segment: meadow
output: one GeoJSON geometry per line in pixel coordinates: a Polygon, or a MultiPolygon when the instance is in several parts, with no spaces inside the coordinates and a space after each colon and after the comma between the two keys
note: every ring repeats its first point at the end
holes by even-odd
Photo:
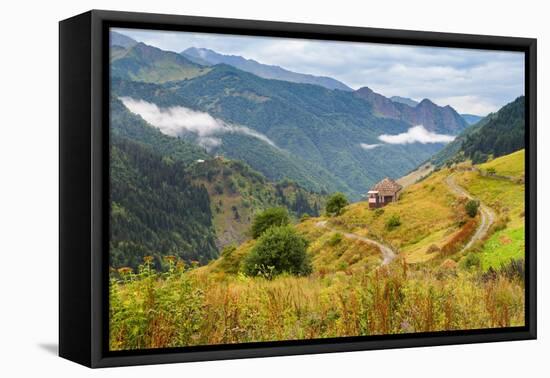
{"type": "MultiPolygon", "coordinates": [[[[252,238],[239,245],[225,247],[218,258],[205,265],[189,264],[172,256],[165,257],[163,269],[155,271],[153,261],[146,257],[139,269],[113,268],[110,283],[110,349],[116,350],[341,337],[524,326],[524,187],[522,181],[483,175],[486,166],[466,167],[441,169],[407,187],[398,201],[378,210],[369,210],[365,202],[350,204],[339,215],[304,218],[288,226],[307,241],[307,253],[311,263],[311,273],[303,275],[282,274],[275,276],[245,274],[244,265],[259,241],[252,238]],[[480,215],[468,216],[466,209],[467,200],[452,193],[445,180],[451,174],[462,187],[495,211],[496,217],[487,234],[466,251],[461,250],[480,224],[480,215]],[[359,239],[347,237],[350,233],[381,242],[391,247],[397,256],[388,265],[382,265],[382,257],[377,247],[359,239]]],[[[497,175],[521,177],[522,172],[511,163],[521,158],[521,153],[492,160],[497,175]]]]}

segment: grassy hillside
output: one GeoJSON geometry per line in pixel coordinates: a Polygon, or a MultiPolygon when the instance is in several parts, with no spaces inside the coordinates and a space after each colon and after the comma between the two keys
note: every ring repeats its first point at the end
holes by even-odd
{"type": "Polygon", "coordinates": [[[479,165],[480,169],[486,172],[489,170],[494,170],[494,175],[501,176],[507,176],[513,178],[522,179],[525,175],[525,150],[521,149],[511,154],[495,159],[483,164],[479,165]]]}
{"type": "Polygon", "coordinates": [[[495,168],[497,174],[512,176],[511,179],[487,176],[482,176],[477,172],[463,172],[457,177],[457,181],[470,192],[492,208],[497,212],[498,219],[493,229],[493,233],[478,249],[482,267],[485,271],[490,268],[497,269],[509,263],[511,259],[524,259],[525,253],[525,187],[522,180],[518,180],[513,177],[524,177],[525,170],[524,165],[524,150],[495,159],[488,163],[478,166],[482,169],[495,168]]]}
{"type": "MultiPolygon", "coordinates": [[[[295,230],[309,241],[307,252],[313,262],[313,271],[309,276],[299,277],[286,274],[269,279],[259,276],[246,276],[243,272],[243,261],[259,241],[249,240],[234,248],[226,248],[219,258],[202,267],[188,267],[174,259],[169,259],[170,268],[164,273],[155,273],[146,262],[138,272],[121,271],[112,273],[111,290],[111,348],[116,350],[142,348],[368,335],[519,326],[524,324],[524,285],[521,261],[524,254],[523,198],[524,190],[521,181],[487,176],[462,164],[462,167],[435,171],[428,177],[406,188],[399,201],[378,210],[369,210],[365,201],[349,205],[340,216],[308,218],[294,225],[295,230]],[[497,217],[487,236],[465,251],[460,251],[480,223],[480,215],[471,218],[464,212],[466,200],[452,193],[447,180],[450,175],[466,190],[495,210],[497,217]],[[399,255],[388,265],[381,265],[381,254],[377,247],[349,235],[364,236],[391,246],[399,255]]],[[[507,162],[517,166],[520,153],[491,161],[497,167],[507,162]]]]}

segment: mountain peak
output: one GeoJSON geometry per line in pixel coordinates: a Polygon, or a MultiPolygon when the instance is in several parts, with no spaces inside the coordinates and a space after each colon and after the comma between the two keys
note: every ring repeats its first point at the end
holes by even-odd
{"type": "Polygon", "coordinates": [[[123,34],[114,31],[110,31],[110,46],[119,46],[125,48],[129,48],[139,43],[135,40],[123,34]]]}
{"type": "Polygon", "coordinates": [[[365,86],[360,88],[355,92],[362,94],[372,94],[377,93],[372,90],[372,89],[367,86],[365,86]]]}
{"type": "Polygon", "coordinates": [[[423,106],[437,106],[436,104],[429,99],[428,98],[424,98],[418,105],[423,106]]]}
{"type": "Polygon", "coordinates": [[[416,101],[410,98],[398,96],[393,96],[389,99],[396,103],[399,103],[404,104],[413,108],[417,106],[419,103],[416,101]]]}

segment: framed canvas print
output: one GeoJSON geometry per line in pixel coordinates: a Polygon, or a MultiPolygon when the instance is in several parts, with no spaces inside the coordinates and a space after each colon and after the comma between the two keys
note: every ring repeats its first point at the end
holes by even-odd
{"type": "Polygon", "coordinates": [[[60,22],[60,356],[91,367],[144,364],[528,339],[536,338],[536,40],[532,39],[102,11],[92,11],[60,22]]]}

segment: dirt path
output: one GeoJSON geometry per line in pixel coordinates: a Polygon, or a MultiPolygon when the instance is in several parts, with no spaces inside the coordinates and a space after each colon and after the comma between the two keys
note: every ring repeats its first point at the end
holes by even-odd
{"type": "Polygon", "coordinates": [[[396,257],[396,253],[389,247],[377,241],[356,234],[343,232],[332,228],[327,224],[327,221],[320,221],[316,223],[316,227],[321,227],[326,228],[332,231],[340,233],[347,238],[352,239],[359,240],[372,245],[376,246],[380,251],[382,255],[383,259],[381,265],[386,265],[390,263],[396,257]]]}
{"type": "MultiPolygon", "coordinates": [[[[466,245],[462,248],[460,252],[464,251],[471,247],[474,243],[483,238],[488,233],[489,229],[494,222],[496,217],[494,210],[479,201],[480,205],[479,208],[481,219],[480,225],[472,237],[466,245]]],[[[450,189],[455,195],[465,197],[474,200],[478,200],[463,188],[456,183],[452,174],[445,179],[446,183],[450,189]]]]}

